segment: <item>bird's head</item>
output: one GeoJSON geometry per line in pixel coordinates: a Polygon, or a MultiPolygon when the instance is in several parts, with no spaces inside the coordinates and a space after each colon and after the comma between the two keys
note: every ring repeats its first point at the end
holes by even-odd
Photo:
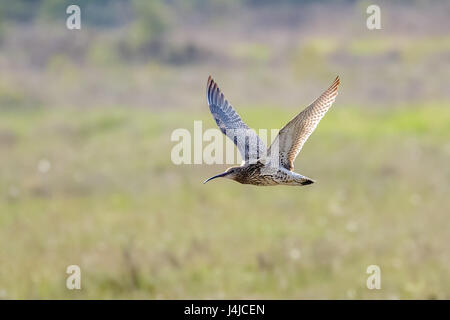
{"type": "Polygon", "coordinates": [[[241,169],[241,167],[231,167],[226,170],[226,171],[222,173],[209,178],[203,182],[204,184],[213,179],[222,177],[234,180],[239,173],[241,169]]]}

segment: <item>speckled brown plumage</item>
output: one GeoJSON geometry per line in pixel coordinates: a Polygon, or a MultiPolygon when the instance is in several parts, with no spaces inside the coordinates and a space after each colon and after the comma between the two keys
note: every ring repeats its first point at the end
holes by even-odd
{"type": "Polygon", "coordinates": [[[220,177],[228,178],[243,184],[250,184],[263,186],[276,185],[306,185],[315,182],[311,179],[294,172],[294,161],[304,144],[335,100],[338,93],[340,81],[338,76],[330,87],[318,98],[283,127],[268,150],[254,131],[248,127],[234,109],[228,102],[213,79],[209,76],[207,84],[207,98],[210,110],[220,130],[234,142],[238,148],[244,161],[240,167],[232,167],[223,173],[210,178],[204,182],[220,177]]]}

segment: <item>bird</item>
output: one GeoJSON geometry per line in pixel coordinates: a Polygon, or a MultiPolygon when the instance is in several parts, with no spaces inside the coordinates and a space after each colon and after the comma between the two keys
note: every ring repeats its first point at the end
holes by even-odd
{"type": "Polygon", "coordinates": [[[271,186],[280,185],[299,186],[310,185],[315,181],[294,171],[294,162],[302,147],[336,99],[340,82],[339,76],[337,76],[331,86],[314,101],[285,125],[280,131],[268,149],[255,131],[249,128],[225,97],[214,80],[209,75],[206,92],[209,109],[214,119],[222,133],[232,140],[238,149],[243,160],[241,165],[228,168],[225,172],[216,175],[204,181],[204,184],[216,178],[227,178],[243,184],[247,184],[259,186],[271,186]]]}

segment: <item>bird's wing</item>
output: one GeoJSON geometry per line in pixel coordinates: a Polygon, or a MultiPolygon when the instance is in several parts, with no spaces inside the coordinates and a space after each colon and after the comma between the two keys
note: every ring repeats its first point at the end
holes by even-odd
{"type": "Polygon", "coordinates": [[[315,129],[319,122],[334,102],[338,92],[338,87],[340,83],[339,77],[336,78],[332,85],[317,99],[310,105],[301,112],[282,128],[269,149],[268,154],[274,159],[278,156],[280,166],[292,171],[294,167],[294,161],[306,141],[315,129]],[[278,154],[276,151],[278,147],[278,154]]]}
{"type": "Polygon", "coordinates": [[[256,133],[255,131],[251,129],[244,123],[239,115],[228,102],[213,79],[209,76],[207,84],[207,98],[210,110],[220,130],[234,142],[238,149],[243,159],[246,163],[253,162],[262,157],[266,157],[266,146],[256,133]]]}

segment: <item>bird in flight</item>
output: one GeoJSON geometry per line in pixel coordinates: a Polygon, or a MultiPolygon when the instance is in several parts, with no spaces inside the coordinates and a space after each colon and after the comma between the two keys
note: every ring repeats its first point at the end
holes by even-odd
{"type": "Polygon", "coordinates": [[[266,147],[255,131],[249,128],[226,99],[214,80],[209,76],[207,84],[207,99],[210,110],[220,130],[235,143],[243,159],[241,166],[230,167],[224,172],[207,179],[204,183],[219,177],[231,179],[243,184],[249,184],[261,186],[286,185],[297,186],[308,185],[316,182],[309,178],[294,172],[294,161],[304,144],[335,100],[338,93],[338,87],[340,83],[339,76],[335,79],[331,86],[318,98],[284,126],[268,149],[266,147]]]}

